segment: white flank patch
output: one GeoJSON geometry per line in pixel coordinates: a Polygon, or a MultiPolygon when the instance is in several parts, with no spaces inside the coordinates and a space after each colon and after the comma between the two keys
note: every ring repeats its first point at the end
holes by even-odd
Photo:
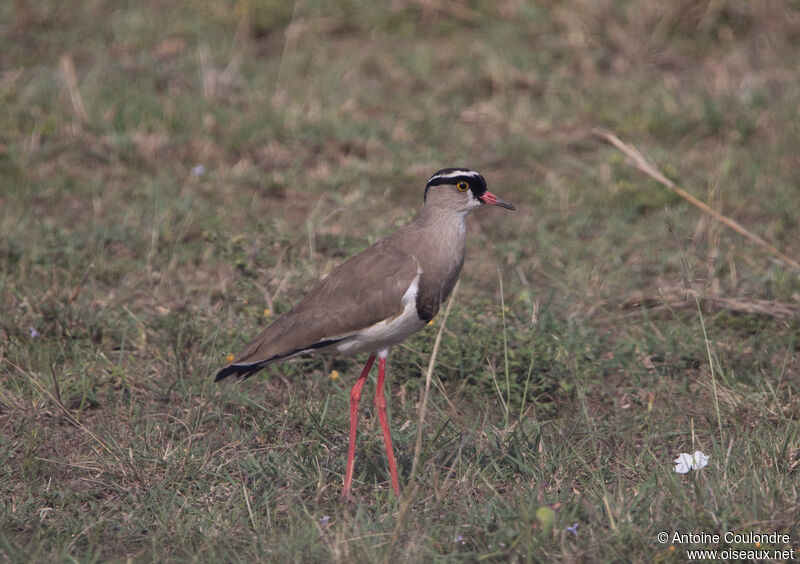
{"type": "Polygon", "coordinates": [[[416,301],[422,270],[417,264],[417,275],[412,281],[401,299],[402,311],[398,316],[377,323],[332,346],[331,349],[344,354],[355,354],[361,352],[371,352],[381,349],[385,349],[400,342],[422,328],[427,323],[419,318],[416,307],[416,301]]]}

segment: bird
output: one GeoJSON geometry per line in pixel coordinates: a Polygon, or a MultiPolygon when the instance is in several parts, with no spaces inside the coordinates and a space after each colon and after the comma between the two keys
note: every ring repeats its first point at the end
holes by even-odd
{"type": "Polygon", "coordinates": [[[348,455],[341,498],[350,500],[354,466],[358,407],[364,385],[375,360],[379,361],[375,404],[385,444],[393,492],[399,498],[400,491],[395,458],[386,413],[384,386],[387,358],[391,348],[421,329],[432,320],[453,289],[464,264],[466,245],[466,217],[478,208],[488,205],[515,210],[513,205],[488,191],[485,177],[469,168],[441,168],[426,183],[421,210],[413,221],[342,263],[323,279],[297,304],[267,327],[215,375],[216,383],[232,375],[241,381],[255,374],[270,364],[313,353],[333,353],[345,356],[369,352],[368,360],[350,392],[350,422],[348,455]]]}

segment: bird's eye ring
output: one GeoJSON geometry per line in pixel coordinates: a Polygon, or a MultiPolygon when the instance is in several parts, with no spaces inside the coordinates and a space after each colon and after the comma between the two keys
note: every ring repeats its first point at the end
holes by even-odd
{"type": "Polygon", "coordinates": [[[467,182],[463,181],[456,183],[456,187],[458,191],[463,192],[464,192],[469,189],[469,186],[467,182]]]}

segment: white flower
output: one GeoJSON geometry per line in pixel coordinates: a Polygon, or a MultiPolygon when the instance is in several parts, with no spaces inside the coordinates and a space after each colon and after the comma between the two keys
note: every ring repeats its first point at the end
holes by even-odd
{"type": "Polygon", "coordinates": [[[675,471],[682,474],[688,473],[691,469],[697,471],[703,468],[708,464],[709,456],[698,450],[693,453],[695,454],[681,453],[675,461],[675,471]]]}

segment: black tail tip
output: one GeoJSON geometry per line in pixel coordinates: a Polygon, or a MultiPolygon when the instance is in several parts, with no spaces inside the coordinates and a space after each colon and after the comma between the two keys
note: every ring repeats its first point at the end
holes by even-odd
{"type": "Polygon", "coordinates": [[[262,369],[264,366],[254,365],[239,365],[233,364],[221,369],[217,374],[214,381],[217,382],[224,379],[229,376],[233,375],[239,380],[243,380],[253,375],[262,369]]]}

